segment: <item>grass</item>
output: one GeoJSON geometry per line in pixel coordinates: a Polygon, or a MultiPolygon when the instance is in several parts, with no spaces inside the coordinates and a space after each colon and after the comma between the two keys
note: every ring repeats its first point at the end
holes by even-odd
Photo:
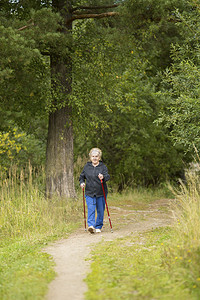
{"type": "MultiPolygon", "coordinates": [[[[173,192],[177,198],[174,202],[174,213],[175,223],[173,228],[164,228],[150,231],[109,242],[101,242],[93,253],[91,271],[86,280],[89,288],[85,299],[182,299],[200,299],[200,268],[199,263],[200,247],[200,181],[198,177],[189,176],[187,186],[181,183],[180,190],[173,192]]],[[[24,170],[18,171],[13,167],[6,176],[1,175],[0,198],[1,203],[0,214],[0,299],[4,300],[43,299],[47,291],[48,283],[55,277],[54,264],[50,256],[46,254],[43,250],[47,243],[69,235],[72,231],[83,225],[82,198],[81,193],[78,201],[59,201],[55,198],[50,201],[46,200],[43,192],[44,180],[44,170],[34,170],[29,166],[24,170]]],[[[150,203],[154,200],[171,196],[167,190],[152,190],[140,189],[135,191],[128,190],[121,194],[108,194],[108,205],[120,208],[128,213],[127,218],[132,218],[131,211],[139,210],[146,209],[150,203]]],[[[124,222],[123,214],[114,216],[110,215],[113,222],[120,226],[120,222],[124,222]]]]}
{"type": "Polygon", "coordinates": [[[39,244],[35,243],[31,243],[24,239],[19,239],[2,245],[0,254],[1,266],[0,289],[0,299],[42,299],[47,289],[47,283],[51,281],[54,277],[55,273],[53,269],[54,264],[46,253],[41,252],[41,248],[39,244]]]}
{"type": "MultiPolygon", "coordinates": [[[[0,214],[0,299],[5,300],[42,299],[47,291],[48,283],[55,277],[54,264],[50,256],[42,251],[49,241],[57,240],[62,237],[66,237],[75,229],[83,225],[82,195],[78,196],[79,201],[69,201],[61,200],[59,201],[55,198],[50,201],[45,198],[43,190],[45,177],[43,168],[39,169],[33,169],[29,164],[26,169],[18,170],[14,167],[9,170],[8,174],[1,173],[0,189],[0,201],[1,201],[0,214]]],[[[135,203],[135,207],[143,207],[153,192],[143,192],[143,201],[139,190],[133,193],[127,191],[122,195],[109,193],[109,205],[125,206],[131,203],[135,203]]]]}
{"type": "Polygon", "coordinates": [[[198,282],[195,282],[196,286],[194,289],[194,283],[188,282],[188,275],[184,270],[180,256],[178,261],[174,256],[172,263],[165,259],[165,249],[170,245],[173,234],[172,228],[166,228],[164,229],[158,229],[134,236],[130,236],[122,239],[118,239],[112,242],[104,242],[100,243],[93,253],[93,262],[91,266],[91,272],[86,279],[89,289],[86,295],[86,299],[90,300],[95,299],[99,300],[108,299],[167,299],[187,300],[190,299],[199,299],[199,294],[197,286],[198,282]]]}
{"type": "MultiPolygon", "coordinates": [[[[175,222],[174,226],[169,228],[162,228],[135,235],[131,235],[125,238],[119,239],[112,242],[102,242],[94,249],[92,257],[91,272],[86,279],[88,286],[88,291],[86,294],[86,300],[98,299],[97,300],[105,299],[109,300],[114,299],[152,299],[195,300],[200,299],[200,265],[199,261],[200,255],[200,181],[198,176],[194,176],[188,175],[187,186],[181,184],[180,189],[174,192],[176,199],[173,206],[175,222]]],[[[129,199],[128,203],[134,206],[134,202],[129,199]]]]}
{"type": "MultiPolygon", "coordinates": [[[[39,187],[37,180],[44,181],[44,169],[39,172],[38,177],[42,175],[42,179],[34,176],[34,183],[32,175],[33,171],[30,165],[26,170],[21,170],[18,175],[15,168],[10,171],[8,179],[2,176],[1,185],[1,191],[0,198],[1,202],[0,221],[0,238],[14,238],[21,237],[29,239],[33,239],[47,236],[49,237],[59,235],[63,232],[68,232],[69,228],[74,222],[73,218],[75,214],[80,214],[80,203],[76,201],[57,200],[56,198],[49,200],[45,198],[44,193],[39,187]]],[[[44,187],[44,182],[39,184],[44,187]]]]}
{"type": "Polygon", "coordinates": [[[169,188],[160,188],[150,189],[144,188],[141,188],[137,189],[127,189],[122,193],[118,193],[108,194],[108,201],[111,201],[111,204],[116,206],[119,207],[129,206],[130,208],[128,209],[132,209],[135,210],[141,208],[145,208],[149,205],[148,204],[156,200],[157,199],[174,197],[173,196],[172,192],[170,192],[169,188]]]}
{"type": "MultiPolygon", "coordinates": [[[[109,193],[107,201],[108,203],[109,209],[111,213],[111,219],[115,230],[119,229],[122,226],[127,225],[140,218],[140,220],[145,220],[148,218],[147,214],[142,216],[135,213],[138,211],[149,210],[149,205],[153,202],[157,200],[172,197],[172,192],[171,192],[165,188],[149,189],[145,188],[135,189],[136,190],[128,189],[121,193],[109,193]]],[[[105,214],[105,218],[104,222],[106,225],[107,219],[107,214],[105,214]]],[[[167,208],[162,207],[162,211],[166,210],[167,208]]]]}
{"type": "Polygon", "coordinates": [[[50,201],[45,198],[42,188],[44,185],[44,170],[33,170],[30,165],[26,169],[18,171],[15,167],[11,168],[8,174],[1,174],[0,211],[0,299],[3,300],[43,299],[48,287],[48,283],[55,277],[54,264],[49,255],[42,251],[49,241],[53,241],[62,237],[66,237],[74,230],[80,226],[80,220],[82,220],[82,201],[67,201],[63,200],[59,201],[55,198],[50,201]]]}

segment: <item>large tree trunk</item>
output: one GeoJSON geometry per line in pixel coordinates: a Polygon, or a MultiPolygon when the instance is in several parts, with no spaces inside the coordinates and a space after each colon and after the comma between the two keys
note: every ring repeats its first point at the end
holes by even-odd
{"type": "MultiPolygon", "coordinates": [[[[73,170],[73,131],[71,113],[71,109],[69,106],[69,94],[71,93],[72,71],[72,64],[70,56],[62,56],[56,48],[51,51],[51,79],[53,102],[53,109],[49,116],[49,121],[46,163],[46,196],[51,197],[55,194],[62,197],[69,198],[74,198],[75,194],[73,170]]],[[[54,0],[52,3],[55,9],[60,12],[64,19],[64,24],[67,24],[66,20],[70,18],[70,1],[54,0]]],[[[71,23],[62,29],[63,34],[68,34],[71,29],[71,23]]]]}
{"type": "Polygon", "coordinates": [[[63,108],[54,112],[50,114],[49,119],[49,123],[48,138],[47,147],[46,170],[46,193],[49,198],[55,194],[62,197],[71,198],[75,198],[75,193],[73,171],[73,132],[72,125],[70,119],[70,115],[67,107],[63,107],[63,108]]]}

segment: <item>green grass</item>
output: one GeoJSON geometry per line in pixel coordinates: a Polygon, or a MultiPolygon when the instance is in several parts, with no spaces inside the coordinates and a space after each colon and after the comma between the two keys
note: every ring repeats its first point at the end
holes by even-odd
{"type": "Polygon", "coordinates": [[[86,295],[86,300],[121,299],[175,299],[180,300],[199,299],[200,295],[199,289],[200,287],[198,279],[194,282],[190,281],[189,275],[185,270],[183,259],[174,257],[172,261],[168,261],[169,257],[166,258],[166,250],[173,240],[173,230],[170,228],[162,228],[140,234],[136,236],[131,236],[110,242],[103,242],[98,245],[93,252],[92,260],[91,271],[86,280],[89,289],[86,295]]]}
{"type": "Polygon", "coordinates": [[[47,290],[47,283],[51,281],[54,277],[55,273],[53,269],[54,263],[46,253],[41,252],[41,245],[29,242],[27,240],[19,239],[11,242],[7,242],[7,244],[2,245],[0,253],[1,268],[0,287],[0,299],[4,300],[11,299],[42,299],[47,290]]]}
{"type": "Polygon", "coordinates": [[[123,207],[125,205],[129,205],[130,209],[134,209],[143,208],[147,207],[148,204],[158,199],[168,198],[172,198],[174,197],[171,191],[165,187],[163,188],[153,188],[155,189],[147,188],[131,189],[127,189],[121,193],[109,193],[108,196],[108,201],[111,201],[111,204],[119,207],[123,207]]]}
{"type": "Polygon", "coordinates": [[[51,256],[43,251],[49,241],[53,241],[65,236],[65,237],[75,229],[81,225],[79,224],[73,225],[67,230],[62,232],[58,236],[58,231],[55,236],[50,236],[40,235],[40,237],[32,235],[33,241],[26,238],[19,237],[4,241],[1,240],[0,253],[0,300],[18,300],[29,299],[27,300],[43,299],[47,292],[48,284],[55,278],[54,265],[51,256]]]}

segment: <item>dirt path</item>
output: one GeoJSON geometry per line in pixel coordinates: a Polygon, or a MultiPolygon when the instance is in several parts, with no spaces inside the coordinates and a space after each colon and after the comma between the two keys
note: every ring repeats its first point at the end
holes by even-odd
{"type": "Polygon", "coordinates": [[[48,253],[51,254],[56,264],[55,271],[57,272],[57,276],[54,281],[53,280],[49,286],[49,290],[45,300],[82,300],[87,289],[86,285],[83,281],[89,271],[90,265],[89,261],[86,260],[95,244],[99,243],[103,239],[107,241],[139,232],[146,231],[158,227],[166,226],[172,224],[172,215],[169,209],[170,201],[169,199],[162,199],[148,205],[143,210],[131,210],[128,205],[120,208],[111,206],[110,209],[114,232],[111,234],[108,221],[105,217],[104,225],[105,223],[102,233],[95,234],[91,234],[81,229],[73,234],[68,239],[64,239],[56,243],[51,245],[44,250],[48,253]]]}

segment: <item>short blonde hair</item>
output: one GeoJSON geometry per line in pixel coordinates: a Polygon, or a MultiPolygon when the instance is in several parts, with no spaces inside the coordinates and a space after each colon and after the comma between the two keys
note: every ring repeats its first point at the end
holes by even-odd
{"type": "Polygon", "coordinates": [[[102,152],[99,148],[92,148],[89,153],[89,157],[91,158],[93,152],[94,154],[94,152],[98,153],[98,155],[100,158],[101,160],[102,152]]]}

